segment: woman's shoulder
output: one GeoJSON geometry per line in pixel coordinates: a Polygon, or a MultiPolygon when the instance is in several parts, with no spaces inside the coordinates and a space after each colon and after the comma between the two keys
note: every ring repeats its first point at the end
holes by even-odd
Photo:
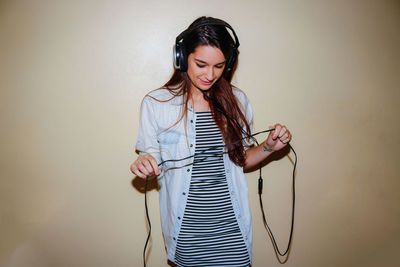
{"type": "Polygon", "coordinates": [[[249,123],[253,122],[252,121],[253,112],[252,109],[250,102],[245,93],[240,89],[236,87],[232,86],[233,93],[236,97],[239,103],[238,103],[240,108],[246,117],[249,123]]]}
{"type": "Polygon", "coordinates": [[[147,97],[159,99],[159,100],[164,101],[172,96],[172,94],[168,89],[164,88],[158,88],[151,91],[145,95],[145,99],[147,97]]]}
{"type": "Polygon", "coordinates": [[[159,88],[158,88],[151,91],[145,95],[143,101],[151,101],[164,102],[168,102],[177,97],[179,97],[179,95],[175,94],[174,90],[163,87],[159,88]]]}
{"type": "Polygon", "coordinates": [[[238,99],[242,104],[247,104],[249,102],[248,98],[244,92],[240,89],[238,87],[232,86],[232,89],[233,93],[238,99]]]}

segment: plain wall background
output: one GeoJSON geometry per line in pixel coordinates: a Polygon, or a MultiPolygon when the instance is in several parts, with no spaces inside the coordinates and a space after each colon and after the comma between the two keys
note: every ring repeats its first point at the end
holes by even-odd
{"type": "MultiPolygon", "coordinates": [[[[262,130],[276,122],[287,124],[294,136],[292,143],[299,157],[296,185],[297,192],[294,236],[292,250],[286,266],[318,267],[323,266],[399,266],[398,252],[400,252],[399,163],[400,1],[254,1],[178,1],[99,1],[1,0],[0,5],[0,147],[0,265],[5,267],[124,266],[141,266],[143,247],[147,232],[144,210],[144,195],[140,191],[140,182],[129,172],[129,166],[136,157],[134,150],[138,130],[140,101],[147,92],[164,84],[172,72],[172,46],[176,36],[196,18],[205,15],[222,18],[233,26],[241,41],[239,63],[233,82],[247,93],[255,112],[255,130],[262,130]]],[[[287,156],[263,168],[265,187],[263,197],[269,223],[282,249],[286,246],[290,225],[292,163],[287,156]]],[[[247,174],[254,223],[253,266],[280,266],[261,221],[256,188],[258,172],[247,174]]],[[[149,208],[153,227],[148,266],[167,266],[160,226],[157,190],[149,192],[149,208]]]]}

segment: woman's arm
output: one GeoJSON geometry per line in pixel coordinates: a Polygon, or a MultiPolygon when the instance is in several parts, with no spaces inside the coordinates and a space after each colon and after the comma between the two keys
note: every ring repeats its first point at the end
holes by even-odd
{"type": "Polygon", "coordinates": [[[157,125],[156,121],[157,115],[155,112],[155,104],[151,97],[145,96],[142,102],[141,109],[140,121],[138,139],[136,145],[136,150],[140,152],[140,154],[136,160],[131,164],[130,169],[134,174],[141,178],[146,178],[147,176],[158,175],[161,173],[157,163],[161,161],[159,144],[157,141],[157,125]]]}
{"type": "Polygon", "coordinates": [[[266,140],[262,142],[259,146],[255,146],[250,148],[246,150],[246,159],[244,169],[248,169],[255,166],[265,159],[275,151],[277,151],[285,147],[290,141],[292,137],[289,131],[286,127],[279,124],[274,125],[276,126],[270,126],[269,129],[275,128],[275,130],[271,131],[268,136],[266,140]]]}

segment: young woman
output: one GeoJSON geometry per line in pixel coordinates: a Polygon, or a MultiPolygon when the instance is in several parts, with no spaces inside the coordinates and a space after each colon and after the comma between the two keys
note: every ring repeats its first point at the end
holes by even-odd
{"type": "Polygon", "coordinates": [[[285,147],[291,139],[291,133],[281,124],[270,126],[272,130],[266,140],[256,147],[250,138],[252,122],[252,110],[248,100],[244,93],[231,85],[231,78],[236,61],[239,42],[235,33],[229,24],[221,20],[209,17],[200,17],[191,24],[188,29],[177,37],[174,51],[175,61],[175,70],[170,80],[161,88],[153,91],[144,97],[142,104],[140,127],[136,148],[140,154],[131,166],[131,171],[139,177],[158,176],[162,230],[169,260],[180,266],[249,266],[251,262],[251,251],[252,229],[248,197],[247,183],[243,171],[258,164],[272,153],[285,147]],[[232,32],[234,39],[228,31],[232,32]]]}

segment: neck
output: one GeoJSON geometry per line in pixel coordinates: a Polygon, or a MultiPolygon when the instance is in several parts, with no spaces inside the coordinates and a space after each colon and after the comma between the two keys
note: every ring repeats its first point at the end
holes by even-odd
{"type": "Polygon", "coordinates": [[[191,91],[189,96],[189,100],[191,103],[194,109],[194,111],[206,111],[211,109],[207,100],[205,100],[204,94],[207,93],[208,90],[204,92],[203,91],[203,90],[197,88],[193,86],[192,85],[191,91]]]}
{"type": "Polygon", "coordinates": [[[202,91],[193,85],[191,85],[190,96],[194,98],[198,98],[203,96],[203,95],[202,91]]]}

